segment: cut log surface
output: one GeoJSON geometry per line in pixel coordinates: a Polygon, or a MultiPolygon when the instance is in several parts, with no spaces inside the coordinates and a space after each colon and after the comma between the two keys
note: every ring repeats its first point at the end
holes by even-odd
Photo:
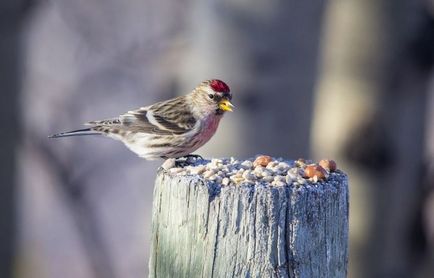
{"type": "MultiPolygon", "coordinates": [[[[151,258],[149,264],[150,277],[346,277],[348,258],[348,181],[346,175],[338,170],[328,174],[326,178],[319,181],[315,178],[307,180],[295,175],[282,186],[277,186],[260,178],[253,178],[249,181],[230,178],[238,172],[250,171],[233,159],[216,163],[230,179],[230,184],[223,185],[221,181],[222,170],[213,176],[205,178],[213,161],[202,160],[191,165],[166,170],[161,168],[157,176],[154,194],[151,258]]],[[[301,173],[304,169],[288,161],[289,169],[284,169],[283,178],[288,172],[301,173]]],[[[251,173],[263,177],[254,171],[260,168],[251,166],[251,173]]]]}

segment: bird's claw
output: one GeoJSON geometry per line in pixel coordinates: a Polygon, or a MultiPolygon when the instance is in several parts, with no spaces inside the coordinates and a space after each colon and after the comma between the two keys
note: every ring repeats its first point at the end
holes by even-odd
{"type": "Polygon", "coordinates": [[[182,157],[185,158],[188,160],[189,158],[193,158],[197,159],[199,158],[200,160],[204,160],[204,159],[201,155],[195,154],[190,154],[182,157]]]}
{"type": "Polygon", "coordinates": [[[193,163],[197,160],[200,159],[200,160],[204,160],[204,159],[201,155],[193,154],[188,154],[190,155],[183,156],[176,159],[175,164],[178,167],[184,167],[189,165],[193,163]]]}

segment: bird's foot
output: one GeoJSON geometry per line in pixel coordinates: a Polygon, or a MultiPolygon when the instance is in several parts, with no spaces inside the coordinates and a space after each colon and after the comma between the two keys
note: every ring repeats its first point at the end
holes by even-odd
{"type": "Polygon", "coordinates": [[[204,159],[201,155],[195,154],[189,154],[187,155],[182,157],[182,158],[186,158],[187,160],[191,158],[195,158],[197,161],[197,159],[204,160],[204,159]]]}
{"type": "Polygon", "coordinates": [[[190,155],[183,156],[176,159],[175,163],[176,167],[184,167],[192,164],[198,160],[203,160],[205,159],[201,156],[196,154],[188,154],[190,155]]]}
{"type": "Polygon", "coordinates": [[[165,160],[161,167],[166,170],[169,170],[170,168],[179,167],[184,167],[193,164],[198,160],[203,160],[205,159],[201,156],[196,154],[191,154],[177,158],[174,158],[160,157],[165,160]]]}

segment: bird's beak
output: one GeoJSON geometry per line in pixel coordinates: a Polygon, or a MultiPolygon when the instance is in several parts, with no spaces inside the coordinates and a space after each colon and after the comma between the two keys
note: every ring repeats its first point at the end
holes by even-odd
{"type": "Polygon", "coordinates": [[[226,99],[224,99],[219,102],[219,109],[223,110],[224,111],[228,111],[232,112],[233,110],[234,105],[228,100],[226,99]]]}

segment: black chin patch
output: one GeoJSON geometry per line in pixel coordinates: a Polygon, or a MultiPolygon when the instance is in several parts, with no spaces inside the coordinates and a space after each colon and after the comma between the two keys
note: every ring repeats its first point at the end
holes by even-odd
{"type": "Polygon", "coordinates": [[[216,109],[216,115],[223,115],[224,111],[221,109],[216,109]]]}

